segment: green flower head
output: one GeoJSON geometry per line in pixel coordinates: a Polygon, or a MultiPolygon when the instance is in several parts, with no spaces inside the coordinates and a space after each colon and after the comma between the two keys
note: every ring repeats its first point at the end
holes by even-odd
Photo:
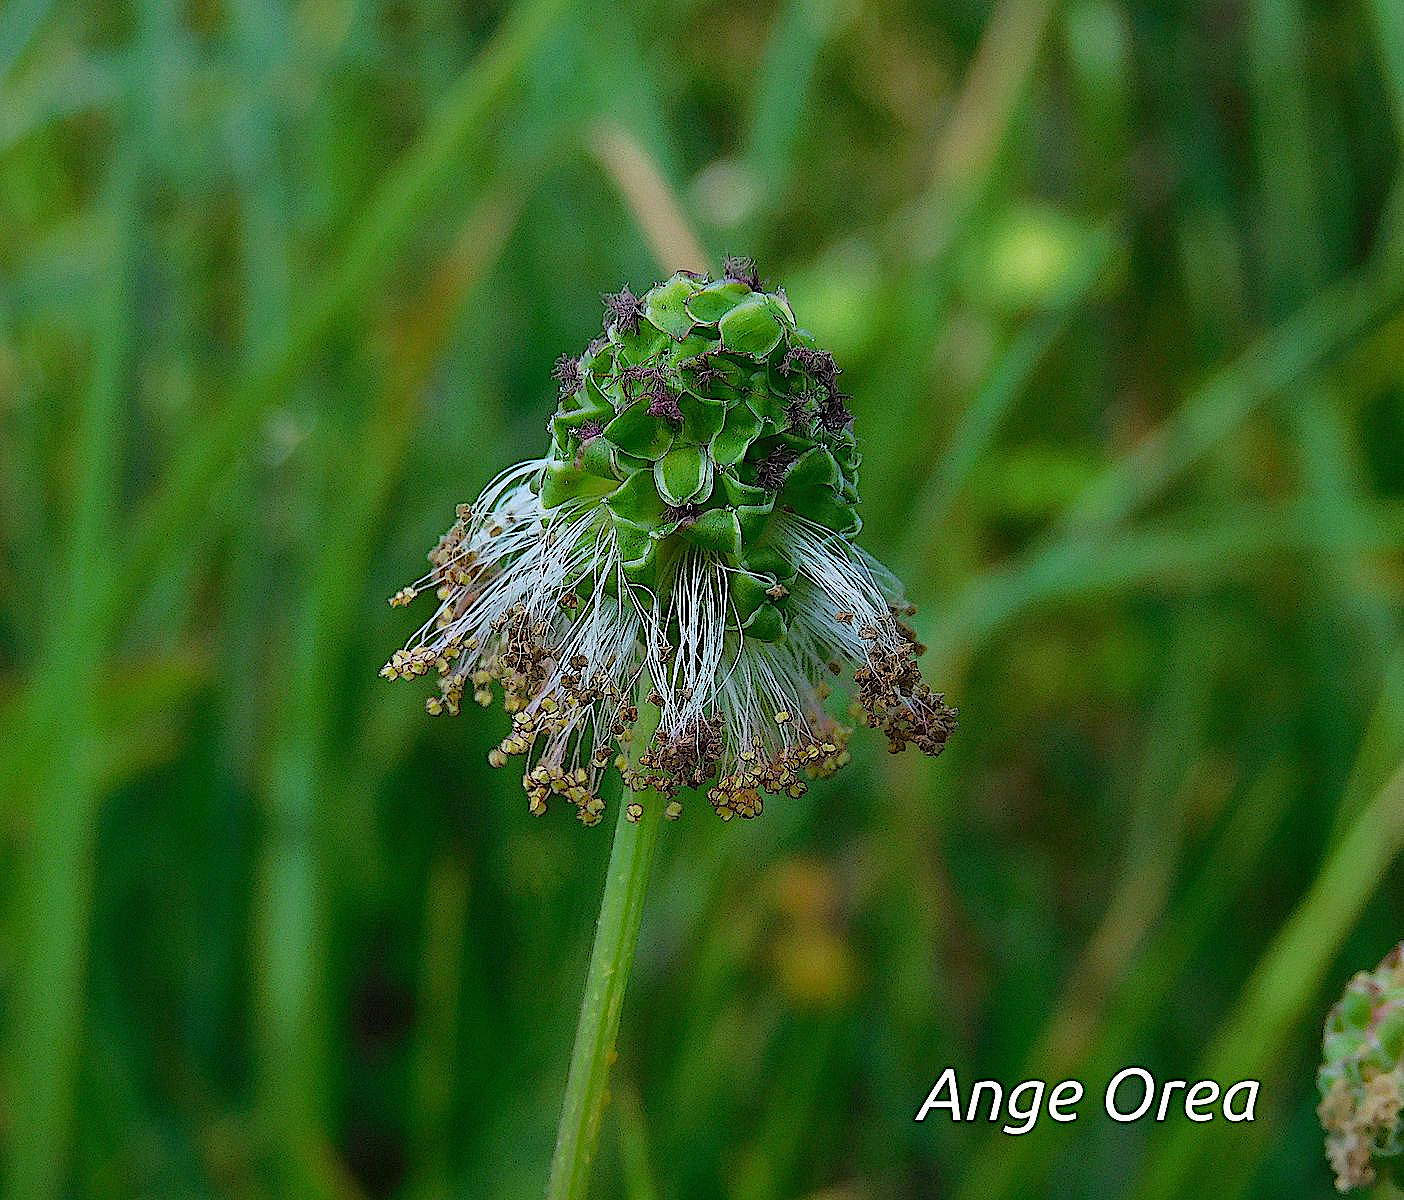
{"type": "Polygon", "coordinates": [[[1321,1097],[1318,1113],[1327,1134],[1326,1149],[1340,1191],[1372,1184],[1380,1170],[1399,1174],[1404,1145],[1404,946],[1402,942],[1371,972],[1358,972],[1328,1015],[1323,1036],[1323,1063],[1317,1075],[1321,1097]]]}
{"type": "Polygon", "coordinates": [[[499,476],[431,553],[432,573],[391,602],[408,603],[426,583],[438,587],[440,611],[384,669],[389,677],[439,671],[440,691],[429,711],[455,712],[465,688],[486,704],[500,684],[515,727],[491,758],[527,757],[525,785],[534,813],[562,795],[592,824],[602,813],[598,776],[615,761],[634,790],[703,787],[722,816],[757,814],[764,793],[802,795],[807,777],[829,773],[847,761],[847,730],[824,710],[831,677],[853,662],[860,709],[896,751],[909,743],[935,755],[954,727],[954,712],[923,683],[913,661],[920,648],[902,618],[913,612],[892,575],[856,546],[859,454],[837,364],[798,323],[782,290],[764,291],[751,260],[731,258],[717,280],[682,271],[637,297],[628,289],[604,297],[605,328],[581,356],[557,359],[558,405],[549,422],[550,451],[499,476]],[[645,672],[662,715],[658,732],[630,769],[619,752],[632,720],[631,690],[645,672]]]}
{"type": "Polygon", "coordinates": [[[541,501],[547,510],[582,499],[602,499],[620,544],[625,574],[633,582],[653,587],[668,572],[669,561],[691,545],[711,553],[733,573],[730,590],[740,628],[752,637],[775,642],[784,636],[792,613],[784,587],[795,571],[783,548],[766,535],[777,505],[843,537],[856,535],[858,453],[834,361],[797,323],[783,292],[761,292],[749,260],[729,260],[723,277],[715,282],[681,272],[637,299],[628,290],[606,297],[607,336],[592,344],[581,359],[557,362],[563,397],[550,423],[553,444],[541,484],[541,501]]]}

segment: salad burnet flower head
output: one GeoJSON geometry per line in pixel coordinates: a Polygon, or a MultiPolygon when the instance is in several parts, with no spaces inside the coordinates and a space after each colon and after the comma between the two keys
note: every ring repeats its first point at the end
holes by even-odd
{"type": "Polygon", "coordinates": [[[1404,945],[1396,945],[1373,971],[1357,973],[1328,1015],[1323,1033],[1323,1061],[1317,1076],[1321,1099],[1317,1111],[1326,1132],[1326,1151],[1340,1191],[1372,1185],[1383,1172],[1404,1183],[1404,1061],[1404,945]]]}
{"type": "Polygon", "coordinates": [[[390,599],[398,607],[432,588],[438,609],[381,671],[390,678],[438,675],[428,712],[457,714],[466,695],[485,707],[500,693],[513,728],[489,757],[497,767],[519,757],[531,812],[542,814],[554,799],[569,802],[587,825],[603,816],[602,776],[617,768],[631,792],[654,790],[668,798],[666,816],[678,816],[682,789],[703,789],[721,817],[756,816],[766,795],[801,796],[812,777],[829,775],[848,761],[849,729],[829,711],[832,681],[852,670],[854,715],[885,735],[893,753],[909,745],[938,755],[955,725],[955,712],[922,679],[915,662],[922,648],[906,621],[914,612],[894,575],[856,545],[859,453],[836,362],[797,322],[783,290],[764,291],[751,260],[732,258],[717,280],[682,271],[637,297],[629,289],[604,297],[605,332],[580,355],[557,360],[558,405],[549,422],[550,450],[501,473],[458,518],[429,555],[430,573],[390,599]],[[661,710],[658,727],[644,746],[628,747],[642,695],[661,710]]]}

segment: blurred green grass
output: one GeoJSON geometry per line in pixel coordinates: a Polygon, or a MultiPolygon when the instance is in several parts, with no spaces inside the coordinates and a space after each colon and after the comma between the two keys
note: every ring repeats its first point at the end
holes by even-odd
{"type": "Polygon", "coordinates": [[[1390,0],[1342,8],[1296,0],[1155,4],[1110,0],[581,6],[560,0],[461,8],[438,1],[81,5],[13,0],[0,9],[0,1008],[0,1140],[6,1196],[533,1197],[543,1186],[607,843],[560,816],[531,821],[512,780],[484,766],[501,720],[427,721],[413,696],[374,677],[404,623],[383,605],[463,501],[504,463],[539,450],[553,357],[589,340],[601,292],[729,251],[751,253],[843,363],[865,449],[864,542],[907,578],[933,676],[962,708],[962,730],[934,765],[861,748],[850,771],[753,823],[720,825],[696,804],[665,835],[632,990],[596,1192],[631,1199],[1330,1195],[1312,1109],[1319,1018],[1345,978],[1404,934],[1404,651],[1404,260],[1398,154],[1404,134],[1404,20],[1390,0]],[[1254,1127],[1048,1125],[1022,1138],[909,1119],[936,1075],[1102,1079],[1132,1061],[1167,1076],[1263,1077],[1254,1127]]]}

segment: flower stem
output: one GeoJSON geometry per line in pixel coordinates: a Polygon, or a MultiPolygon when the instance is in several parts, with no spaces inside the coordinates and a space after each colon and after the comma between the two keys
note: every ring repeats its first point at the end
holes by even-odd
{"type": "MultiPolygon", "coordinates": [[[[616,827],[568,1076],[546,1200],[582,1200],[587,1195],[589,1176],[607,1096],[607,1083],[624,995],[635,953],[644,899],[666,799],[655,792],[631,793],[625,790],[620,797],[616,827]],[[644,809],[638,822],[629,821],[626,810],[633,800],[644,809]]],[[[655,732],[661,714],[641,697],[629,749],[635,760],[655,732]]]]}

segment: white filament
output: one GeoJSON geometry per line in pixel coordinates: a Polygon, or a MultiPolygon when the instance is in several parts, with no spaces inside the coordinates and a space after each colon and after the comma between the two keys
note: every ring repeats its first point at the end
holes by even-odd
{"type": "Polygon", "coordinates": [[[469,583],[450,587],[436,614],[409,642],[417,652],[459,649],[450,678],[461,681],[494,664],[503,623],[522,612],[549,651],[546,682],[526,703],[532,713],[557,691],[567,674],[612,681],[612,696],[570,713],[545,737],[540,759],[558,765],[576,763],[581,743],[603,744],[621,696],[627,699],[644,670],[663,699],[662,735],[685,736],[704,723],[721,720],[725,771],[745,752],[771,757],[822,734],[824,682],[836,660],[863,661],[875,644],[891,650],[902,641],[888,604],[902,604],[900,587],[886,569],[842,537],[795,514],[775,512],[766,537],[789,556],[798,571],[788,599],[790,627],[783,640],[769,644],[741,634],[727,578],[734,569],[701,548],[686,544],[665,567],[667,579],[656,592],[627,582],[610,515],[598,501],[574,502],[546,511],[531,486],[545,460],[521,462],[492,481],[477,500],[455,553],[417,586],[460,568],[470,572],[469,583]],[[561,602],[579,596],[573,612],[561,602]]]}

